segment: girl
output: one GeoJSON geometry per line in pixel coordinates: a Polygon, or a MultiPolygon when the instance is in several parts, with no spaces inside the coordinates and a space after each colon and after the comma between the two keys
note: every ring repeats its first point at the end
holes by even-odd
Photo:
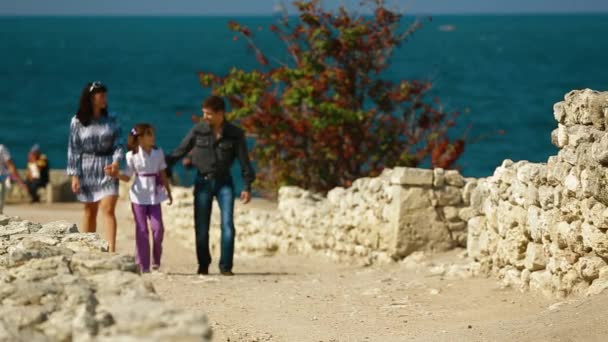
{"type": "Polygon", "coordinates": [[[160,266],[164,229],[161,210],[161,202],[167,199],[172,203],[172,197],[169,182],[165,172],[166,168],[165,158],[162,150],[155,147],[155,132],[151,125],[142,122],[131,129],[128,138],[128,152],[126,156],[126,171],[119,175],[120,180],[128,182],[135,175],[135,179],[130,191],[130,198],[136,225],[136,260],[142,273],[150,272],[150,250],[148,232],[148,221],[149,219],[153,238],[152,269],[157,271],[160,266]]]}
{"type": "Polygon", "coordinates": [[[100,209],[104,217],[106,234],[110,252],[115,252],[116,234],[116,221],[115,210],[118,197],[118,180],[114,178],[118,171],[123,152],[120,138],[121,132],[116,116],[108,112],[107,97],[107,87],[99,81],[86,84],[81,93],[79,107],[75,116],[71,119],[68,149],[67,173],[71,178],[71,187],[80,202],[84,203],[84,214],[82,228],[82,232],[96,232],[96,224],[97,214],[100,209]]]}

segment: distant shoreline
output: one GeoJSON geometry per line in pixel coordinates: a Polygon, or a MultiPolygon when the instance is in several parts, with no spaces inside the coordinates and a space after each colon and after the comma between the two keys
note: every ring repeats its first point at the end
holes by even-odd
{"type": "MultiPolygon", "coordinates": [[[[76,14],[58,14],[54,15],[44,14],[0,14],[0,19],[51,19],[55,18],[62,19],[70,18],[77,19],[89,18],[110,19],[159,19],[192,18],[234,19],[244,18],[245,19],[249,18],[254,19],[258,18],[263,19],[272,18],[278,16],[273,14],[249,14],[228,15],[226,14],[207,14],[195,15],[183,13],[183,14],[158,15],[154,14],[76,14]]],[[[589,11],[573,12],[564,11],[562,12],[523,12],[487,13],[452,13],[448,14],[444,13],[435,14],[429,13],[410,13],[406,12],[406,16],[419,17],[431,16],[435,18],[492,17],[531,17],[535,16],[550,17],[599,17],[608,16],[608,11],[604,12],[587,12],[589,11]]],[[[294,14],[289,17],[296,17],[294,14]]]]}

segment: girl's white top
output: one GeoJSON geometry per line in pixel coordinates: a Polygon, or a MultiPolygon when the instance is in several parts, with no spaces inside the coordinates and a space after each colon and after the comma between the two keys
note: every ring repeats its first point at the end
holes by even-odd
{"type": "Polygon", "coordinates": [[[130,151],[126,154],[126,163],[127,167],[124,174],[130,177],[135,176],[133,184],[130,190],[130,199],[132,203],[143,205],[154,205],[159,204],[168,198],[165,190],[162,185],[157,183],[157,178],[153,176],[144,176],[146,175],[157,174],[166,169],[165,157],[162,149],[153,149],[149,154],[140,147],[137,154],[130,151]]]}

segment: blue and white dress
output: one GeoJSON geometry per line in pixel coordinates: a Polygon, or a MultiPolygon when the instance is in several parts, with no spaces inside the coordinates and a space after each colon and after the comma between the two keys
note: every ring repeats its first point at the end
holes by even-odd
{"type": "Polygon", "coordinates": [[[118,195],[118,180],[107,176],[104,171],[104,167],[121,160],[123,152],[120,127],[114,114],[110,114],[93,121],[86,127],[74,116],[71,121],[68,151],[67,174],[71,176],[78,176],[80,181],[80,191],[77,195],[77,199],[82,202],[97,202],[105,197],[118,195]]]}

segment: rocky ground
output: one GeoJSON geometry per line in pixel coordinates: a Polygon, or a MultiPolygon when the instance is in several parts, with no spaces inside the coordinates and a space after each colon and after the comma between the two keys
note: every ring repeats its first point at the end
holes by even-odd
{"type": "Polygon", "coordinates": [[[63,221],[40,224],[16,217],[0,216],[0,341],[166,341],[170,340],[191,341],[210,341],[211,333],[206,316],[163,301],[155,292],[151,281],[140,276],[132,256],[107,252],[108,244],[95,234],[80,234],[75,224],[63,221]]]}
{"type": "MultiPolygon", "coordinates": [[[[417,254],[398,264],[366,267],[343,266],[324,259],[294,257],[241,258],[236,260],[235,277],[221,277],[215,274],[202,278],[192,275],[196,263],[193,251],[168,233],[165,245],[163,273],[146,276],[163,299],[195,314],[207,313],[216,341],[541,341],[603,341],[608,334],[605,312],[608,302],[608,293],[585,299],[552,300],[542,296],[501,287],[495,280],[469,278],[462,258],[462,250],[432,256],[417,254]]],[[[17,215],[35,222],[46,222],[63,219],[79,223],[80,217],[79,206],[74,204],[57,204],[50,206],[10,206],[4,211],[9,215],[17,215]]],[[[133,232],[128,206],[122,203],[119,212],[119,251],[129,253],[134,249],[133,232]]],[[[167,222],[169,232],[172,226],[167,222]]]]}

